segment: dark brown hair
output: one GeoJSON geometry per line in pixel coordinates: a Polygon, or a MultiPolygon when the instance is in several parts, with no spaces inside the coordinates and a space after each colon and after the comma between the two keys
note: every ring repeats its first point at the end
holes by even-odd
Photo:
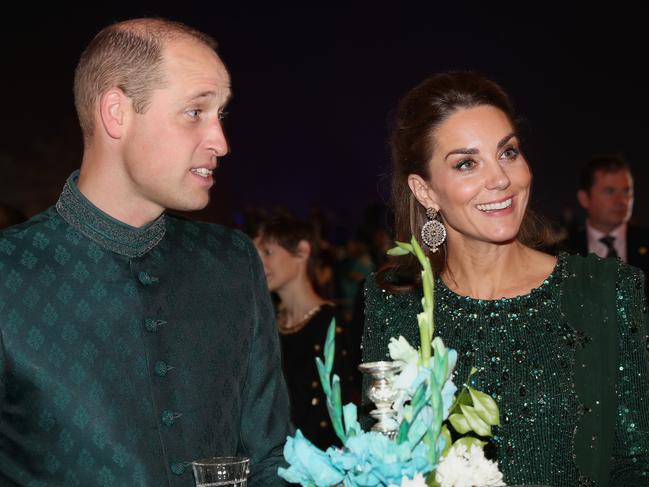
{"type": "Polygon", "coordinates": [[[307,263],[307,276],[311,284],[317,292],[319,290],[318,282],[316,278],[316,268],[318,252],[318,244],[317,233],[314,225],[307,221],[300,219],[288,214],[278,214],[273,216],[261,223],[257,230],[257,236],[262,241],[275,242],[291,254],[296,254],[298,250],[298,246],[301,241],[306,241],[310,246],[310,254],[307,263]]]}
{"type": "Polygon", "coordinates": [[[607,154],[594,157],[585,164],[580,171],[578,189],[589,192],[595,182],[595,174],[599,171],[607,173],[615,173],[619,171],[626,171],[631,172],[629,165],[622,155],[616,154],[607,154]]]}
{"type": "MultiPolygon", "coordinates": [[[[498,84],[477,74],[469,72],[450,72],[433,75],[407,93],[401,100],[396,111],[391,138],[391,146],[394,169],[392,183],[392,201],[395,217],[395,236],[398,241],[410,241],[411,235],[415,236],[428,255],[435,273],[443,271],[446,264],[446,247],[442,246],[436,253],[429,252],[421,240],[420,229],[427,220],[426,210],[416,199],[408,185],[408,175],[415,174],[426,180],[430,180],[429,165],[435,149],[434,132],[446,119],[458,110],[488,105],[497,108],[505,114],[516,130],[517,124],[512,105],[508,96],[498,84]]],[[[378,281],[382,286],[393,291],[410,290],[418,280],[420,268],[416,260],[411,255],[389,259],[379,272],[378,281]]],[[[533,247],[541,247],[546,241],[547,231],[541,219],[528,209],[517,238],[522,242],[533,247]]]]}

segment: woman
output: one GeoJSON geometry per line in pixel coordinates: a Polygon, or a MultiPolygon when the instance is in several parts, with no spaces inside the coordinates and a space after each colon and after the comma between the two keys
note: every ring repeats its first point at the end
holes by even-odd
{"type": "MultiPolygon", "coordinates": [[[[538,226],[528,208],[532,173],[521,151],[513,113],[508,97],[497,84],[471,73],[446,73],[432,76],[407,94],[400,104],[392,137],[392,148],[395,167],[393,185],[397,240],[408,241],[412,233],[427,247],[436,276],[436,333],[459,353],[456,383],[464,382],[472,365],[480,370],[471,380],[477,388],[493,395],[500,407],[501,423],[491,440],[493,452],[508,484],[627,486],[649,485],[649,369],[646,345],[647,311],[643,307],[643,273],[618,261],[562,255],[557,258],[534,249],[540,245],[538,226]]],[[[396,258],[367,284],[366,322],[363,340],[364,361],[387,359],[389,338],[403,335],[412,343],[419,343],[416,315],[422,308],[416,278],[421,270],[410,257],[396,258]]]]}
{"type": "MultiPolygon", "coordinates": [[[[277,318],[282,351],[283,366],[291,401],[291,415],[293,423],[317,446],[325,448],[338,442],[331,426],[315,362],[315,356],[323,356],[323,346],[330,323],[337,313],[334,304],[320,296],[315,288],[316,239],[313,227],[307,222],[288,216],[278,216],[261,225],[255,241],[263,263],[270,291],[277,293],[279,300],[277,318]]],[[[339,374],[343,386],[348,386],[350,375],[346,359],[347,353],[343,330],[338,319],[336,346],[335,372],[339,374]]]]}

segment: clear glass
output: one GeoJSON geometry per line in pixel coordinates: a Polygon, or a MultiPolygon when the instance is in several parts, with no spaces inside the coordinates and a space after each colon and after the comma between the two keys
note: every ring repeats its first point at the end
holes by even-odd
{"type": "Polygon", "coordinates": [[[196,487],[228,486],[233,487],[247,487],[247,480],[249,473],[249,459],[244,457],[214,457],[193,461],[192,466],[196,487]]]}

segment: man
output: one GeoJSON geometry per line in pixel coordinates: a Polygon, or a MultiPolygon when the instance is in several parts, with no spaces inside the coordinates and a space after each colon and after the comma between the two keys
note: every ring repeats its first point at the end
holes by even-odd
{"type": "Polygon", "coordinates": [[[136,19],[104,28],[83,52],[75,74],[75,101],[84,137],[82,168],[70,176],[55,207],[0,234],[0,485],[113,486],[193,486],[191,460],[221,455],[243,455],[251,457],[251,486],[284,485],[276,473],[289,427],[287,392],[281,373],[277,334],[262,267],[254,246],[242,233],[165,214],[165,209],[196,210],[207,205],[217,160],[229,151],[220,119],[230,94],[230,79],[211,38],[184,25],[160,19],[136,19]]]}
{"type": "Polygon", "coordinates": [[[568,238],[567,247],[583,255],[594,253],[602,257],[618,257],[632,265],[641,268],[646,274],[649,269],[649,230],[628,224],[633,208],[633,179],[628,165],[623,158],[613,155],[597,157],[588,162],[581,172],[577,197],[580,204],[587,212],[586,227],[574,233],[568,238]]]}

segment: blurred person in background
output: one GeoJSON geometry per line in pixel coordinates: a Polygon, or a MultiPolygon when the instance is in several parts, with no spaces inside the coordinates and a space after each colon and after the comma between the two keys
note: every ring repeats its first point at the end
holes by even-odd
{"type": "Polygon", "coordinates": [[[633,210],[634,194],[634,181],[629,164],[622,156],[613,154],[594,157],[582,168],[579,178],[579,188],[577,192],[577,199],[586,213],[586,220],[583,226],[573,229],[565,243],[565,247],[571,251],[584,256],[593,253],[604,258],[618,258],[642,270],[646,276],[649,271],[649,228],[640,227],[630,223],[633,210]]]}
{"type": "Polygon", "coordinates": [[[339,442],[331,426],[325,400],[315,362],[316,355],[322,357],[327,331],[333,318],[337,318],[335,372],[340,376],[344,400],[354,400],[352,365],[349,361],[348,334],[339,317],[339,310],[335,304],[321,295],[317,286],[316,271],[318,250],[316,230],[311,223],[285,214],[274,216],[259,226],[255,242],[263,263],[269,290],[277,294],[278,300],[277,322],[280,336],[284,372],[289,391],[292,422],[316,445],[325,449],[332,444],[339,442]]]}

